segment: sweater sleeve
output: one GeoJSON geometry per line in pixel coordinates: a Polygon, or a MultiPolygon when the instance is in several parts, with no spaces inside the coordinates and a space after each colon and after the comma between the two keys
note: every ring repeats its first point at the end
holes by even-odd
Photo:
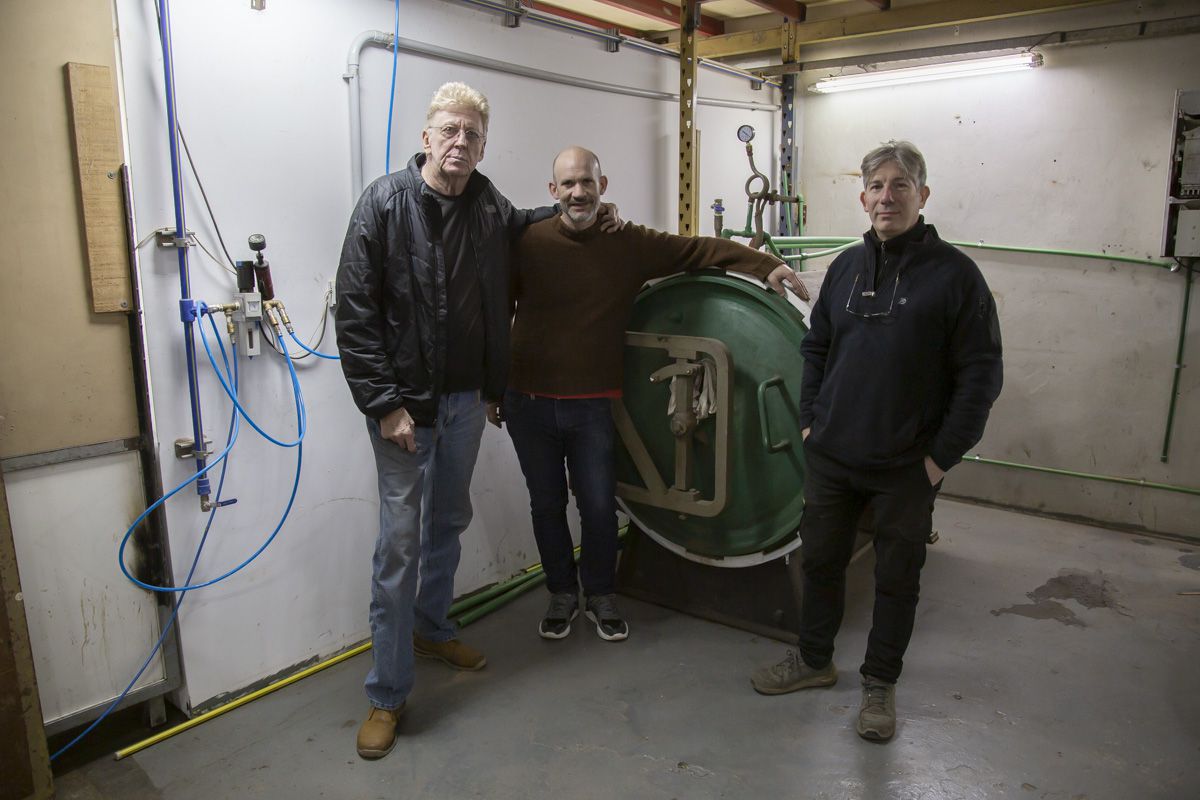
{"type": "MultiPolygon", "coordinates": [[[[385,348],[383,332],[385,325],[382,303],[385,244],[388,240],[385,207],[396,199],[396,195],[386,196],[377,182],[364,192],[351,217],[341,254],[336,276],[337,301],[335,328],[342,368],[356,405],[367,416],[380,418],[403,405],[406,387],[402,385],[385,348]]],[[[390,240],[394,245],[403,237],[395,237],[390,240]]]]}
{"type": "Polygon", "coordinates": [[[643,264],[645,280],[659,278],[682,271],[691,271],[707,267],[716,267],[751,275],[763,280],[783,262],[768,254],[756,251],[738,242],[712,237],[696,237],[675,235],[629,224],[627,228],[638,238],[639,256],[643,264]]]}
{"type": "Polygon", "coordinates": [[[966,258],[969,281],[952,323],[949,358],[952,375],[952,390],[943,422],[930,444],[930,456],[940,469],[947,471],[961,460],[966,451],[981,439],[991,407],[1000,393],[1003,382],[1002,347],[996,305],[985,280],[975,264],[966,258]]]}
{"type": "Polygon", "coordinates": [[[498,210],[511,236],[516,237],[520,235],[528,225],[553,217],[558,211],[558,206],[545,206],[532,209],[516,209],[500,192],[495,193],[498,210]]]}

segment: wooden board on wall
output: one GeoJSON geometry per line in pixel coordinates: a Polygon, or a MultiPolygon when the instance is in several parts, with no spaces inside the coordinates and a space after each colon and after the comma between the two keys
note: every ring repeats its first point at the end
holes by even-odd
{"type": "MultiPolygon", "coordinates": [[[[6,181],[0,199],[0,311],[0,372],[0,459],[139,436],[139,428],[130,342],[130,314],[93,312],[70,119],[70,98],[62,65],[72,62],[102,65],[116,76],[113,10],[110,0],[42,0],[42,2],[5,3],[0,26],[0,75],[5,76],[4,114],[0,114],[0,172],[6,181]],[[53,315],[48,316],[46,298],[52,298],[53,315]]],[[[116,235],[125,235],[124,219],[114,224],[116,235]]],[[[114,110],[112,124],[119,133],[119,118],[114,110]]]]}
{"type": "Polygon", "coordinates": [[[77,178],[81,201],[93,310],[97,312],[126,312],[132,308],[132,300],[124,201],[120,177],[123,159],[119,131],[117,125],[116,96],[111,70],[105,66],[67,62],[64,68],[70,96],[71,121],[77,178]]]}

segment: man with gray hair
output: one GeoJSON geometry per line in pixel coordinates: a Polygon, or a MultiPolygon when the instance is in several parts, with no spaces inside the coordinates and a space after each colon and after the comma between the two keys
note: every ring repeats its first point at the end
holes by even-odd
{"type": "Polygon", "coordinates": [[[919,213],[929,196],[924,158],[912,143],[892,141],[869,152],[862,162],[863,189],[859,199],[872,224],[862,244],[842,253],[829,268],[800,349],[805,360],[799,411],[807,470],[801,531],[804,580],[798,647],[778,663],[759,668],[751,678],[758,693],[775,694],[834,684],[838,674],[831,658],[844,611],[845,573],[852,554],[858,520],[869,504],[874,511],[875,593],[873,620],[861,673],[864,697],[855,729],[865,740],[888,741],[895,732],[895,686],[912,632],[935,499],[943,477],[981,437],[992,405],[1002,387],[1001,341],[995,304],[984,278],[971,259],[941,239],[919,213]]]}
{"type": "MultiPolygon", "coordinates": [[[[489,401],[499,401],[507,380],[509,349],[508,261],[510,241],[530,223],[553,216],[555,209],[516,210],[475,167],[484,156],[490,108],[484,95],[461,83],[446,83],[434,93],[422,134],[423,148],[404,169],[377,179],[365,190],[352,215],[338,266],[336,328],[343,370],[355,403],[364,415],[376,461],[380,502],[380,531],[373,559],[370,617],[374,662],[364,685],[371,710],[358,732],[357,751],[364,758],[381,758],[394,747],[396,725],[414,683],[414,654],[443,661],[455,669],[476,670],[486,666],[485,655],[461,642],[448,615],[460,553],[459,536],[473,518],[469,491],[489,401]]],[[[621,225],[610,206],[608,228],[621,225]]]]}

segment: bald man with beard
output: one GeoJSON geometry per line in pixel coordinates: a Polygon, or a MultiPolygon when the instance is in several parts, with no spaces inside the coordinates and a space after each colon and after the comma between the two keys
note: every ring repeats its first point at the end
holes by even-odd
{"type": "Polygon", "coordinates": [[[512,266],[512,299],[515,304],[509,385],[493,422],[505,421],[529,489],[533,529],[552,598],[538,629],[544,639],[566,638],[580,609],[579,594],[581,584],[586,615],[604,641],[620,641],[628,637],[628,627],[614,601],[617,547],[614,453],[615,433],[610,403],[622,395],[624,336],[636,296],[645,282],[681,271],[717,267],[752,275],[768,283],[778,294],[785,294],[785,284],[803,300],[809,296],[792,269],[772,256],[725,239],[672,235],[629,223],[614,234],[600,235],[596,217],[608,183],[595,152],[570,146],[554,158],[549,192],[561,207],[559,215],[529,226],[518,241],[512,266]],[[577,570],[567,518],[567,468],[570,474],[582,525],[581,553],[577,570]]]}

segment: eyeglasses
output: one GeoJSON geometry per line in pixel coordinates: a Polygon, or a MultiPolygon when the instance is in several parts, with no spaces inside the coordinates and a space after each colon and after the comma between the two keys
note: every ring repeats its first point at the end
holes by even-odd
{"type": "Polygon", "coordinates": [[[431,127],[427,129],[436,131],[444,140],[450,141],[454,141],[458,139],[460,135],[465,135],[468,144],[472,145],[476,145],[483,141],[485,135],[471,128],[461,127],[450,125],[446,125],[437,128],[431,127]]]}
{"type": "MultiPolygon", "coordinates": [[[[851,303],[856,295],[855,291],[861,275],[856,275],[846,305],[846,311],[854,316],[865,319],[870,318],[881,318],[891,316],[895,305],[898,288],[899,278],[898,272],[893,284],[893,292],[887,311],[883,312],[863,312],[857,311],[851,308],[851,303]]],[[[875,297],[876,292],[872,291],[863,291],[858,294],[862,297],[875,297]]]]}

